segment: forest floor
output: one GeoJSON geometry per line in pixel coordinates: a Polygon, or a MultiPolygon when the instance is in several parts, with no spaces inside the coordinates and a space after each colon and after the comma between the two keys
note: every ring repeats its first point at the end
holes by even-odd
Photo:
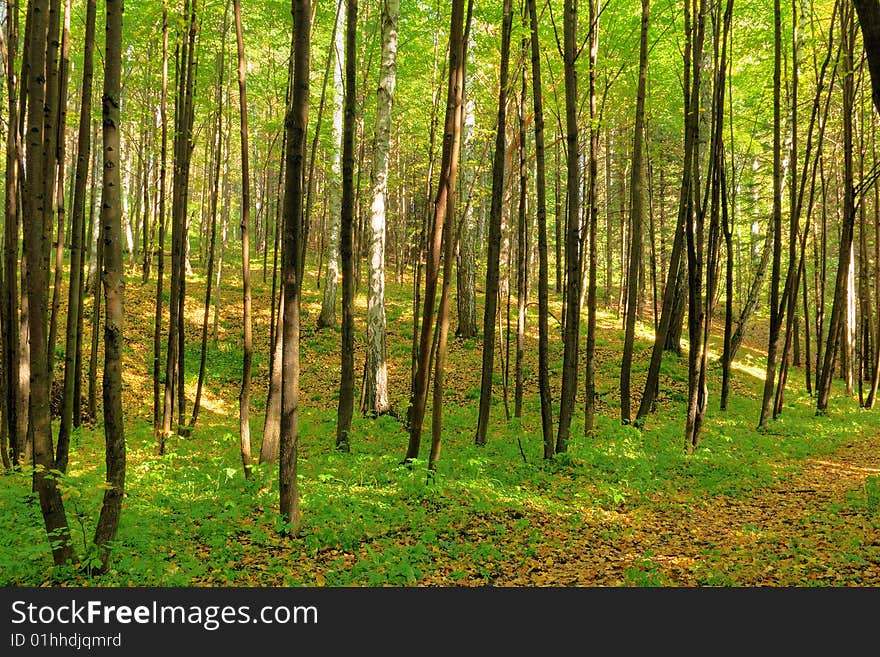
{"type": "MultiPolygon", "coordinates": [[[[746,342],[734,366],[730,407],[719,412],[717,350],[710,355],[710,399],[702,441],[692,456],[682,449],[687,358],[665,356],[657,408],[642,429],[620,425],[617,381],[623,333],[615,312],[600,312],[597,344],[598,430],[588,438],[583,435],[583,389],[579,393],[569,452],[548,462],[541,458],[540,411],[537,389],[537,338],[533,313],[525,341],[523,417],[507,420],[499,360],[487,447],[473,446],[481,355],[479,339],[451,339],[443,417],[443,450],[436,476],[429,481],[423,459],[401,466],[408,433],[395,417],[354,418],[350,455],[334,450],[339,352],[339,330],[315,330],[321,300],[313,272],[307,277],[304,304],[299,478],[303,512],[302,534],[294,541],[279,537],[276,466],[258,466],[251,481],[243,479],[238,448],[238,395],[241,361],[240,287],[228,268],[215,341],[209,339],[203,409],[190,436],[171,436],[165,456],[155,457],[152,425],[152,320],[155,286],[133,275],[127,280],[124,391],[128,453],[126,498],[111,571],[100,576],[89,574],[90,541],[103,489],[103,434],[100,422],[75,432],[68,474],[60,481],[82,568],[52,568],[48,545],[27,471],[0,475],[0,585],[131,586],[383,586],[880,586],[880,412],[863,410],[837,381],[827,417],[816,417],[813,399],[803,391],[803,370],[792,367],[783,413],[763,430],[756,429],[764,366],[760,335],[746,342]]],[[[388,277],[389,376],[392,401],[403,416],[409,391],[412,308],[411,288],[388,277]]],[[[259,452],[267,381],[271,284],[254,268],[255,352],[251,421],[255,455],[259,452]]],[[[191,413],[198,370],[204,279],[194,275],[188,282],[186,392],[191,413]]],[[[639,325],[633,373],[636,404],[650,355],[651,326],[639,325]]],[[[363,366],[365,300],[362,289],[356,303],[356,370],[363,366]]],[[[553,397],[557,401],[562,349],[558,338],[550,342],[553,397]]],[[[509,406],[512,412],[515,344],[511,346],[509,406]]]]}

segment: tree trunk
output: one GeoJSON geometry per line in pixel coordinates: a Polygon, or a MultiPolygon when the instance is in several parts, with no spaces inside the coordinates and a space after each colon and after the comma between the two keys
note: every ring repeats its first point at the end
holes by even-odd
{"type": "Polygon", "coordinates": [[[382,50],[380,79],[377,91],[376,135],[373,154],[372,175],[372,198],[370,218],[370,246],[366,357],[364,387],[361,403],[361,414],[375,416],[387,413],[391,410],[388,394],[388,383],[386,361],[385,271],[387,184],[389,166],[388,157],[394,96],[396,83],[397,27],[399,15],[399,0],[386,0],[382,6],[382,50]]]}
{"type": "Polygon", "coordinates": [[[157,263],[157,282],[155,302],[153,344],[153,430],[159,453],[164,452],[163,410],[160,399],[160,383],[161,340],[163,317],[163,293],[165,269],[166,215],[167,133],[168,32],[168,14],[166,2],[163,0],[162,13],[162,46],[160,111],[161,135],[159,170],[157,263]]]}
{"type": "Polygon", "coordinates": [[[580,283],[581,261],[579,250],[580,182],[581,178],[580,167],[579,137],[577,119],[579,101],[575,67],[577,52],[577,0],[564,0],[564,49],[563,64],[564,68],[567,159],[567,209],[568,223],[565,242],[566,284],[566,300],[561,395],[556,447],[556,453],[566,452],[574,406],[578,375],[577,371],[580,327],[580,283]]]}
{"type": "Polygon", "coordinates": [[[74,397],[79,323],[83,293],[82,284],[83,238],[85,222],[86,185],[91,157],[90,122],[92,103],[93,57],[96,16],[96,0],[89,0],[87,4],[80,120],[78,134],[73,206],[72,211],[70,275],[65,351],[65,362],[63,386],[63,404],[55,463],[56,469],[66,473],[70,437],[75,405],[80,401],[74,397]]]}
{"type": "Polygon", "coordinates": [[[17,90],[19,86],[15,70],[15,65],[18,49],[18,2],[10,2],[7,6],[6,34],[7,58],[5,71],[9,114],[9,123],[7,132],[5,162],[4,235],[3,266],[4,270],[2,295],[4,333],[2,365],[6,396],[6,413],[5,418],[13,467],[20,465],[26,439],[26,431],[21,431],[21,416],[26,414],[26,403],[22,404],[20,396],[19,289],[19,239],[20,227],[19,204],[19,153],[22,148],[17,90]]]}
{"type": "Polygon", "coordinates": [[[216,91],[216,115],[213,139],[213,170],[209,178],[211,187],[210,198],[210,216],[204,308],[203,313],[199,371],[195,397],[191,417],[187,430],[188,434],[195,425],[199,414],[206,367],[209,312],[210,312],[216,249],[217,208],[218,204],[221,162],[223,158],[223,130],[225,51],[229,4],[227,0],[221,30],[221,46],[217,64],[218,77],[216,91]]]}
{"type": "Polygon", "coordinates": [[[835,360],[849,305],[847,295],[855,216],[855,195],[852,160],[853,135],[852,116],[855,98],[853,74],[853,43],[854,29],[851,11],[846,3],[840,3],[843,65],[843,153],[844,167],[843,177],[844,191],[843,218],[841,233],[835,289],[825,348],[817,385],[817,414],[823,414],[827,412],[835,366],[835,360]]]}
{"type": "MultiPolygon", "coordinates": [[[[418,363],[411,405],[409,442],[405,458],[407,462],[418,457],[423,423],[426,408],[434,325],[434,309],[445,223],[454,219],[448,215],[449,206],[455,201],[449,197],[454,190],[455,159],[454,154],[457,138],[460,133],[460,69],[462,53],[462,26],[464,10],[463,0],[453,0],[449,41],[449,59],[446,114],[445,114],[443,147],[437,195],[434,202],[433,228],[428,247],[423,311],[420,332],[418,363]]],[[[451,231],[447,237],[451,240],[451,231]]]]}
{"type": "Polygon", "coordinates": [[[321,310],[317,323],[319,328],[336,327],[336,300],[339,275],[341,197],[342,192],[341,169],[341,154],[343,135],[345,93],[343,75],[346,14],[347,0],[341,0],[335,33],[334,70],[334,107],[332,137],[332,158],[329,188],[330,210],[326,243],[326,271],[321,310]]]}
{"type": "Polygon", "coordinates": [[[639,289],[638,280],[641,267],[643,208],[642,178],[643,160],[642,156],[644,133],[644,120],[647,72],[649,15],[649,0],[642,0],[639,71],[633,144],[630,191],[631,195],[629,265],[627,279],[627,301],[625,311],[625,333],[620,378],[621,410],[621,420],[623,424],[629,424],[631,420],[631,401],[630,382],[639,289]]]}
{"type": "Polygon", "coordinates": [[[773,154],[773,201],[772,218],[773,250],[770,289],[770,330],[763,397],[758,426],[763,427],[771,413],[772,397],[775,384],[778,342],[784,311],[779,304],[779,292],[781,263],[782,209],[781,110],[781,17],[780,0],[774,0],[774,47],[773,154]]]}
{"type": "Polygon", "coordinates": [[[346,0],[345,63],[345,111],[342,140],[342,196],[340,226],[340,255],[342,270],[342,297],[341,358],[339,395],[337,411],[337,424],[336,447],[342,451],[350,451],[350,434],[354,403],[354,338],[353,301],[354,294],[353,229],[355,209],[354,168],[354,142],[356,114],[356,45],[358,0],[346,0]]]}
{"type": "Polygon", "coordinates": [[[475,441],[476,445],[485,445],[487,441],[488,422],[491,402],[495,349],[495,324],[497,312],[500,266],[502,207],[504,188],[504,171],[506,143],[506,114],[510,43],[512,27],[512,13],[511,0],[504,0],[503,13],[499,95],[496,128],[495,150],[492,171],[492,186],[488,233],[488,247],[483,326],[483,343],[480,398],[478,420],[475,441]]]}
{"type": "Polygon", "coordinates": [[[281,415],[279,439],[279,482],[280,514],[285,525],[283,533],[294,537],[298,535],[300,523],[300,508],[297,477],[300,353],[300,302],[301,278],[298,273],[303,223],[302,209],[303,191],[303,146],[308,125],[310,58],[310,0],[295,0],[293,4],[294,43],[293,76],[290,108],[286,119],[287,141],[284,208],[284,246],[282,255],[283,289],[284,296],[282,338],[281,415]]]}
{"type": "Polygon", "coordinates": [[[247,64],[244,46],[241,7],[241,0],[233,0],[237,44],[240,123],[242,185],[241,213],[240,222],[242,250],[243,312],[243,355],[242,382],[239,395],[240,450],[245,478],[250,478],[252,462],[249,418],[250,392],[253,344],[252,339],[250,264],[250,181],[246,79],[247,64]]]}
{"type": "Polygon", "coordinates": [[[33,446],[33,489],[39,496],[41,510],[56,566],[64,564],[75,558],[62,497],[55,478],[49,472],[54,466],[50,405],[50,389],[47,365],[48,281],[48,262],[51,213],[46,210],[52,206],[52,195],[47,196],[43,177],[52,171],[45,168],[40,156],[44,151],[44,110],[47,106],[43,81],[46,57],[47,17],[49,7],[46,0],[33,0],[28,7],[29,34],[25,50],[25,64],[22,79],[27,89],[27,131],[26,186],[22,200],[24,208],[24,255],[27,261],[25,276],[28,306],[28,327],[30,339],[30,390],[28,440],[33,446]]]}
{"type": "Polygon", "coordinates": [[[108,568],[112,543],[115,539],[123,502],[126,464],[126,451],[122,402],[122,365],[124,284],[123,279],[120,180],[120,118],[121,62],[123,13],[122,0],[106,0],[106,44],[103,99],[102,103],[104,160],[102,198],[103,241],[105,246],[103,279],[105,299],[103,398],[106,457],[106,483],[100,515],[96,526],[94,541],[99,551],[103,571],[108,568]]]}
{"type": "MultiPolygon", "coordinates": [[[[554,450],[552,406],[549,372],[549,327],[548,323],[549,307],[549,280],[547,228],[546,188],[543,93],[540,64],[540,49],[536,1],[528,0],[528,8],[530,24],[530,34],[533,100],[535,123],[536,177],[536,209],[538,225],[538,246],[539,268],[538,284],[539,364],[538,376],[541,405],[542,433],[544,448],[544,459],[553,458],[554,450]]],[[[595,284],[592,290],[595,297],[595,284]]],[[[593,53],[591,40],[591,58],[593,53]]],[[[590,244],[595,244],[594,237],[590,244]]],[[[595,104],[593,95],[593,110],[595,104]]]]}

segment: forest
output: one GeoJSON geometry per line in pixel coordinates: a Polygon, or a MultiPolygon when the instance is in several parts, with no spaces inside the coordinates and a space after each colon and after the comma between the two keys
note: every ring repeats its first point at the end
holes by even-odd
{"type": "Polygon", "coordinates": [[[0,2],[3,194],[0,272],[0,582],[4,586],[518,586],[880,586],[880,135],[880,2],[874,0],[179,0],[7,0],[0,2]]]}

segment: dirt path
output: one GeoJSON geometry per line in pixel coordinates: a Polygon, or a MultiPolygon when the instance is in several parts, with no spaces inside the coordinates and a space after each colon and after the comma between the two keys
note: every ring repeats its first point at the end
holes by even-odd
{"type": "MultiPolygon", "coordinates": [[[[737,585],[748,586],[880,586],[880,511],[853,508],[854,499],[864,500],[865,478],[880,474],[880,435],[849,441],[830,456],[802,461],[799,472],[748,498],[715,497],[702,502],[664,497],[610,512],[596,511],[571,526],[552,515],[526,513],[531,527],[552,540],[539,541],[530,557],[517,559],[517,545],[497,545],[505,556],[489,583],[494,586],[543,586],[554,585],[599,586],[643,585],[666,586],[737,585]]],[[[459,564],[468,574],[458,584],[487,584],[485,577],[474,577],[473,567],[459,564]]],[[[467,540],[480,540],[479,529],[467,540]]]]}

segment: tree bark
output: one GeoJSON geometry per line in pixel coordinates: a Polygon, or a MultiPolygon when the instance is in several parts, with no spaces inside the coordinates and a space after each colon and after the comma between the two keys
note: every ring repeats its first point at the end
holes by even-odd
{"type": "Polygon", "coordinates": [[[565,242],[566,298],[561,396],[556,446],[556,453],[567,452],[571,421],[573,415],[578,375],[577,371],[580,327],[580,283],[581,259],[579,250],[580,182],[581,178],[580,167],[579,136],[577,121],[578,105],[577,80],[575,67],[577,52],[577,0],[564,0],[564,43],[563,64],[564,68],[567,159],[567,209],[568,223],[565,242]]]}
{"type": "Polygon", "coordinates": [[[250,265],[250,207],[251,203],[248,119],[246,82],[247,63],[244,45],[241,6],[241,0],[233,0],[238,60],[242,188],[240,227],[241,232],[243,299],[243,354],[242,381],[239,396],[240,451],[245,478],[250,478],[252,463],[249,417],[250,393],[253,343],[252,332],[250,265]]]}
{"type": "Polygon", "coordinates": [[[345,108],[342,141],[342,196],[340,226],[340,257],[342,269],[342,294],[341,359],[339,393],[337,412],[336,448],[342,451],[350,451],[350,435],[354,404],[354,331],[353,308],[354,285],[353,238],[352,232],[355,216],[354,161],[354,139],[356,127],[356,45],[358,0],[346,0],[345,61],[345,108]]]}
{"type": "Polygon", "coordinates": [[[625,333],[620,378],[621,410],[621,422],[628,425],[631,421],[631,401],[630,382],[639,289],[638,280],[641,268],[643,207],[643,159],[644,119],[647,76],[649,14],[649,0],[642,0],[639,67],[639,71],[634,130],[630,190],[630,204],[631,208],[629,265],[627,279],[627,301],[625,311],[625,333]]]}
{"type": "Polygon", "coordinates": [[[27,261],[25,276],[28,307],[28,327],[30,342],[30,388],[28,440],[33,446],[33,488],[38,495],[45,527],[50,541],[53,558],[56,565],[64,564],[75,558],[62,497],[55,478],[50,472],[54,467],[50,405],[50,384],[47,365],[48,281],[48,265],[51,212],[46,211],[52,204],[52,195],[47,196],[43,177],[50,174],[40,156],[46,152],[44,110],[47,106],[43,81],[46,62],[47,16],[49,7],[46,0],[34,0],[28,4],[28,38],[25,50],[25,64],[22,79],[27,94],[27,153],[25,173],[25,190],[22,200],[24,208],[24,255],[27,261]]]}
{"type": "Polygon", "coordinates": [[[80,120],[78,131],[77,154],[74,188],[74,199],[72,211],[70,277],[68,299],[67,325],[65,340],[65,362],[63,386],[63,404],[55,462],[56,469],[66,473],[71,428],[73,423],[74,405],[80,402],[74,398],[79,325],[83,292],[81,282],[82,277],[83,241],[85,218],[86,185],[91,157],[90,126],[94,61],[93,53],[96,17],[96,0],[88,0],[87,4],[80,120]]]}
{"type": "Polygon", "coordinates": [[[104,89],[102,102],[104,159],[102,199],[102,230],[105,249],[103,275],[105,302],[103,396],[105,444],[106,483],[100,515],[96,526],[94,542],[98,549],[104,571],[108,568],[112,543],[115,539],[123,502],[126,467],[126,450],[122,401],[122,366],[124,283],[123,278],[120,182],[120,109],[123,0],[106,0],[106,45],[104,75],[104,89]]]}
{"type": "Polygon", "coordinates": [[[500,266],[502,208],[504,189],[504,173],[506,142],[505,136],[510,44],[512,27],[512,13],[511,0],[504,0],[503,12],[499,94],[496,128],[495,149],[492,172],[492,186],[488,233],[488,247],[483,325],[483,342],[480,397],[478,419],[475,441],[476,445],[485,445],[487,441],[488,422],[491,403],[495,348],[495,324],[497,312],[500,266]]]}
{"type": "Polygon", "coordinates": [[[300,508],[297,478],[300,358],[300,302],[301,278],[298,273],[303,221],[302,211],[303,189],[303,147],[308,126],[311,22],[310,0],[293,0],[294,59],[291,102],[285,124],[288,137],[287,141],[284,210],[284,247],[282,255],[283,287],[284,296],[282,338],[281,415],[279,439],[279,490],[281,519],[285,523],[284,534],[298,536],[300,524],[300,508]]]}
{"type": "Polygon", "coordinates": [[[396,82],[397,28],[399,13],[399,0],[385,0],[382,5],[382,50],[380,79],[377,91],[376,133],[373,153],[372,176],[372,188],[373,192],[370,215],[370,248],[367,326],[367,342],[364,387],[361,403],[361,414],[375,416],[387,413],[391,410],[388,392],[388,382],[386,362],[385,269],[387,186],[389,164],[390,132],[396,82]]]}

